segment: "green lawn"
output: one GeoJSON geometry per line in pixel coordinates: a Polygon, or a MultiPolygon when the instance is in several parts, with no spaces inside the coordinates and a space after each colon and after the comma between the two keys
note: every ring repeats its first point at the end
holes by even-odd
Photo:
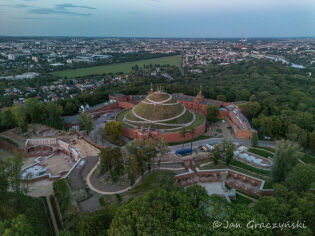
{"type": "Polygon", "coordinates": [[[251,148],[248,149],[248,152],[250,152],[263,157],[269,158],[273,158],[273,154],[268,151],[267,151],[260,149],[251,147],[251,148]]]}
{"type": "Polygon", "coordinates": [[[313,157],[307,154],[305,154],[301,159],[302,161],[308,164],[310,164],[315,165],[315,157],[313,157]]]}
{"type": "Polygon", "coordinates": [[[98,75],[106,73],[120,73],[118,72],[128,73],[132,70],[130,69],[136,65],[137,65],[141,67],[145,65],[150,65],[148,64],[157,65],[167,65],[165,64],[174,65],[180,67],[181,65],[181,61],[182,59],[180,55],[175,55],[177,56],[171,56],[151,59],[135,61],[131,62],[119,63],[101,66],[97,66],[77,69],[73,69],[61,71],[53,72],[52,74],[59,77],[66,77],[71,78],[92,75],[98,75]]]}
{"type": "MultiPolygon", "coordinates": [[[[188,130],[192,128],[196,128],[202,125],[205,120],[204,116],[198,113],[196,115],[196,119],[191,125],[186,127],[186,130],[188,130]]],[[[168,130],[170,131],[166,130],[165,132],[174,132],[178,131],[177,132],[181,130],[181,128],[174,130],[168,130]]]]}
{"type": "Polygon", "coordinates": [[[145,178],[141,184],[131,191],[132,194],[139,195],[144,193],[153,189],[160,188],[165,188],[169,186],[173,186],[173,185],[175,181],[174,175],[176,175],[173,172],[169,171],[161,170],[163,171],[159,171],[151,173],[150,175],[145,178]]]}
{"type": "MultiPolygon", "coordinates": [[[[205,120],[204,116],[198,113],[196,115],[196,119],[193,124],[189,125],[191,126],[186,127],[186,130],[189,130],[191,127],[196,128],[202,125],[205,120]]],[[[127,110],[120,112],[117,116],[117,120],[122,122],[123,126],[133,129],[133,127],[123,122],[122,121],[123,118],[125,114],[126,114],[131,110],[127,110]]],[[[180,128],[176,130],[165,130],[165,132],[176,132],[180,131],[180,128]]]]}
{"type": "Polygon", "coordinates": [[[202,135],[198,137],[191,140],[189,140],[181,142],[170,143],[167,145],[172,146],[182,144],[194,142],[199,140],[203,140],[211,138],[211,136],[206,136],[202,135]]]}
{"type": "Polygon", "coordinates": [[[264,175],[270,175],[270,171],[256,168],[239,161],[235,159],[234,158],[231,162],[231,165],[233,165],[244,169],[252,172],[264,175]]]}
{"type": "Polygon", "coordinates": [[[119,113],[116,118],[118,122],[119,121],[122,122],[123,126],[125,126],[125,127],[133,129],[133,127],[123,122],[122,121],[126,113],[127,114],[130,110],[129,109],[127,110],[125,110],[119,113]]]}
{"type": "Polygon", "coordinates": [[[270,176],[270,171],[266,171],[255,168],[247,165],[243,163],[237,161],[230,164],[233,164],[228,166],[222,161],[218,161],[220,162],[217,164],[212,163],[204,166],[200,167],[201,170],[220,169],[224,169],[228,168],[232,170],[233,170],[249,175],[260,179],[267,180],[268,177],[266,176],[270,176]],[[242,164],[246,165],[244,167],[242,164]],[[240,166],[239,163],[241,163],[241,165],[240,166]],[[259,172],[262,171],[263,173],[259,172]]]}
{"type": "Polygon", "coordinates": [[[275,149],[270,147],[267,147],[259,146],[256,148],[263,149],[269,151],[273,153],[275,153],[275,149]]]}
{"type": "Polygon", "coordinates": [[[249,199],[241,195],[237,194],[236,195],[236,200],[232,200],[232,203],[237,204],[241,204],[248,205],[253,202],[249,199]]]}

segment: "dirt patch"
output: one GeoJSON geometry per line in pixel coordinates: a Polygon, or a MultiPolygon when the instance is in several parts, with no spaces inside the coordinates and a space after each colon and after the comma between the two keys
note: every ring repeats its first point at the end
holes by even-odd
{"type": "Polygon", "coordinates": [[[75,147],[80,151],[80,152],[83,158],[87,157],[88,156],[96,156],[99,154],[99,150],[93,146],[83,140],[78,138],[75,134],[70,134],[66,132],[62,131],[56,130],[47,126],[39,124],[30,124],[29,127],[27,134],[25,135],[21,133],[20,132],[18,128],[11,129],[0,133],[0,136],[6,137],[7,138],[18,144],[19,148],[23,148],[25,147],[25,143],[28,138],[45,138],[46,132],[41,133],[41,131],[49,130],[50,134],[57,134],[53,136],[49,136],[49,138],[56,138],[57,140],[61,140],[67,142],[67,143],[71,143],[71,141],[75,140],[76,144],[71,145],[75,147]]]}
{"type": "Polygon", "coordinates": [[[207,135],[220,138],[221,137],[225,137],[231,139],[237,138],[236,137],[232,128],[225,120],[224,123],[221,121],[219,121],[215,123],[210,125],[207,132],[204,134],[207,135]]]}
{"type": "Polygon", "coordinates": [[[46,133],[40,134],[40,131],[46,130],[50,130],[51,133],[56,134],[56,135],[49,137],[55,137],[56,139],[68,142],[75,137],[73,136],[75,135],[71,135],[66,132],[56,130],[47,126],[39,124],[30,124],[28,128],[28,132],[25,135],[20,132],[19,128],[14,128],[9,130],[3,131],[5,132],[0,133],[0,137],[1,136],[8,138],[18,144],[19,148],[24,148],[26,139],[31,138],[45,138],[46,133]]]}
{"type": "Polygon", "coordinates": [[[43,164],[47,166],[53,176],[59,175],[60,172],[69,170],[74,164],[74,163],[69,156],[61,153],[60,154],[56,154],[49,158],[42,161],[41,160],[41,164],[43,164]]]}
{"type": "Polygon", "coordinates": [[[82,158],[84,158],[90,156],[98,156],[100,150],[96,148],[82,139],[76,138],[75,139],[75,143],[77,144],[72,144],[73,147],[77,148],[80,152],[82,158]]]}
{"type": "Polygon", "coordinates": [[[53,194],[53,181],[45,180],[39,180],[41,181],[36,181],[32,183],[29,183],[28,187],[29,191],[27,194],[28,195],[33,197],[48,196],[52,194],[53,194]]]}

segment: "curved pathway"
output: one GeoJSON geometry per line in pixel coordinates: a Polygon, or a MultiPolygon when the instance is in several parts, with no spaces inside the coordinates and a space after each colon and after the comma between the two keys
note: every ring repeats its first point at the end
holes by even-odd
{"type": "MultiPolygon", "coordinates": [[[[96,169],[99,165],[100,164],[100,160],[99,159],[95,166],[91,169],[86,178],[86,182],[89,188],[93,191],[100,194],[105,195],[121,194],[130,190],[136,186],[148,172],[148,171],[145,172],[143,176],[141,176],[135,181],[134,185],[128,187],[124,189],[122,189],[118,191],[111,191],[113,192],[107,191],[102,191],[98,189],[93,186],[90,180],[91,176],[96,169]]],[[[194,146],[198,146],[202,144],[201,143],[205,144],[210,142],[213,141],[221,142],[223,140],[220,138],[210,138],[210,139],[193,142],[194,146]]],[[[259,145],[264,146],[274,146],[276,142],[265,141],[261,141],[260,140],[259,145]]],[[[183,170],[186,169],[182,167],[178,168],[175,168],[161,167],[158,169],[163,170],[169,170],[174,171],[179,170],[183,170]]],[[[239,142],[243,144],[250,144],[251,140],[246,140],[234,139],[232,140],[234,143],[239,142]]],[[[171,152],[175,152],[175,150],[180,149],[182,145],[179,145],[175,146],[168,146],[171,151],[171,152]]],[[[178,161],[175,162],[178,163],[178,161]]]]}
{"type": "MultiPolygon", "coordinates": [[[[144,176],[150,172],[146,171],[143,176],[141,176],[137,179],[133,185],[121,190],[117,191],[111,191],[113,192],[107,191],[103,191],[98,189],[93,186],[90,180],[90,178],[93,173],[99,165],[100,163],[100,159],[97,163],[88,174],[86,178],[86,182],[89,188],[93,191],[103,195],[107,195],[120,194],[128,191],[135,187],[142,179],[143,177],[144,176]]],[[[158,169],[163,170],[169,170],[174,171],[179,170],[183,170],[186,168],[182,167],[178,168],[173,168],[161,167],[158,169]]]]}

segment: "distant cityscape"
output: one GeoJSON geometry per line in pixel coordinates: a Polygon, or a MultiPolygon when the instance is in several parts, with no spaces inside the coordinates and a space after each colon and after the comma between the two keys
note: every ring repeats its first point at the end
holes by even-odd
{"type": "MultiPolygon", "coordinates": [[[[206,70],[208,65],[226,65],[238,63],[255,58],[273,60],[298,68],[312,68],[315,62],[315,38],[301,39],[248,39],[244,38],[238,39],[177,39],[121,38],[20,38],[14,37],[10,38],[2,37],[0,41],[0,92],[14,104],[23,102],[26,98],[35,97],[44,101],[53,101],[69,97],[71,98],[83,92],[92,91],[106,83],[124,83],[128,76],[122,75],[83,77],[65,81],[62,77],[51,76],[51,72],[69,69],[89,67],[95,65],[103,65],[115,63],[113,59],[114,54],[118,59],[121,55],[136,55],[140,53],[156,55],[156,57],[177,54],[182,56],[181,65],[186,71],[197,74],[201,73],[206,70]],[[48,76],[50,80],[44,80],[34,86],[19,86],[19,82],[14,80],[34,79],[48,76]],[[4,81],[11,81],[10,83],[4,81]]],[[[167,73],[161,73],[164,77],[172,79],[173,77],[167,73]]],[[[157,76],[157,68],[149,73],[153,76],[157,76]]],[[[5,107],[6,104],[1,103],[0,107],[5,107]]]]}

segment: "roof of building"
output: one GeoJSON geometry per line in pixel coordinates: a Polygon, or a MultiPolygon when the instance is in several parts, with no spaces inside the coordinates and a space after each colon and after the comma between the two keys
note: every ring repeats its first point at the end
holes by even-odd
{"type": "Polygon", "coordinates": [[[67,124],[79,124],[80,122],[80,114],[75,114],[77,115],[69,116],[64,116],[63,119],[63,123],[65,124],[69,123],[67,124]]]}

